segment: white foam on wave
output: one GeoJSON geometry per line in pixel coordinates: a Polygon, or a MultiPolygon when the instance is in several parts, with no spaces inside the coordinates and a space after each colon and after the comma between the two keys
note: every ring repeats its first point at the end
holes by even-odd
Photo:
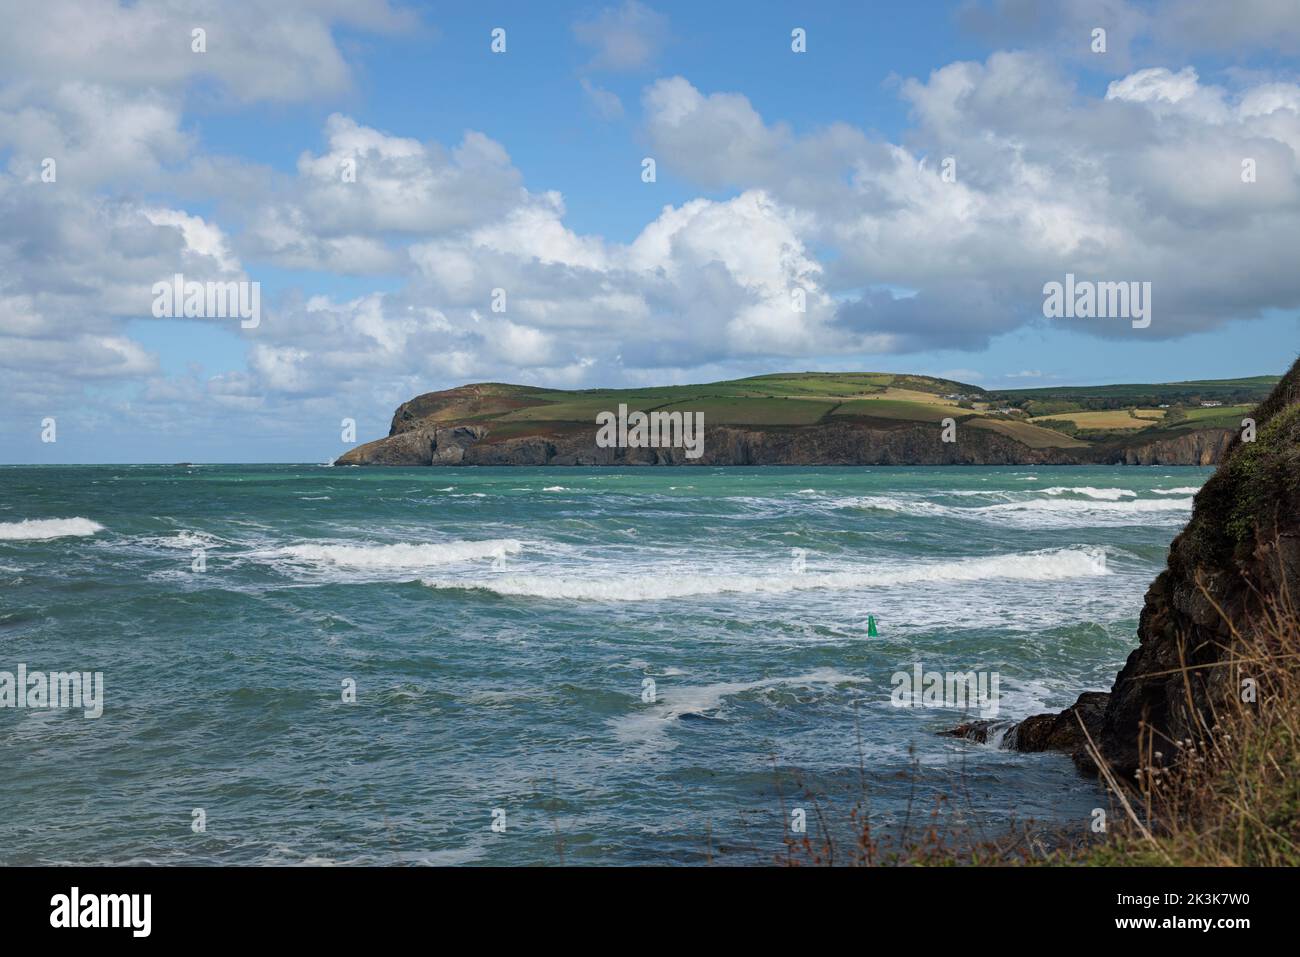
{"type": "Polygon", "coordinates": [[[1114,501],[1127,497],[1137,498],[1137,493],[1131,490],[1116,488],[1098,488],[1089,486],[1077,487],[1063,487],[1057,486],[1042,490],[1045,495],[1061,495],[1070,494],[1081,495],[1092,499],[1114,501]]]}
{"type": "Polygon", "coordinates": [[[990,505],[973,511],[982,512],[1018,512],[1031,511],[1065,513],[1092,513],[1110,515],[1125,515],[1137,513],[1181,511],[1191,509],[1192,499],[1164,499],[1160,500],[1140,499],[1129,501],[1082,501],[1065,499],[1047,500],[1031,500],[990,505]]]}
{"type": "Polygon", "coordinates": [[[547,492],[560,492],[567,491],[566,487],[557,485],[543,488],[542,491],[547,492]]]}
{"type": "Polygon", "coordinates": [[[268,557],[315,565],[365,569],[417,569],[458,563],[520,552],[523,547],[519,541],[512,539],[492,539],[479,541],[451,541],[442,543],[367,545],[337,544],[306,544],[281,548],[265,553],[268,557]]]}
{"type": "Polygon", "coordinates": [[[203,532],[192,532],[188,530],[181,530],[171,536],[146,536],[136,540],[138,544],[149,547],[184,549],[202,548],[207,549],[214,549],[223,547],[228,541],[203,532]]]}
{"type": "Polygon", "coordinates": [[[611,723],[616,738],[626,744],[655,744],[673,746],[666,739],[667,732],[675,726],[673,722],[686,715],[708,717],[722,708],[728,698],[751,692],[769,692],[783,688],[811,689],[836,685],[869,683],[869,679],[843,673],[831,668],[820,668],[802,675],[761,679],[747,682],[721,682],[705,685],[675,685],[661,680],[656,689],[656,704],[648,706],[640,706],[632,713],[613,719],[611,723]]]}
{"type": "Polygon", "coordinates": [[[1195,495],[1200,489],[1200,487],[1185,486],[1187,487],[1178,487],[1170,489],[1151,489],[1155,494],[1166,495],[1195,495]]]}
{"type": "Polygon", "coordinates": [[[0,523],[0,540],[9,541],[36,540],[46,540],[64,537],[81,537],[93,535],[103,530],[104,526],[87,518],[76,517],[64,519],[35,519],[9,523],[0,523]]]}
{"type": "Polygon", "coordinates": [[[955,507],[923,499],[896,498],[887,496],[863,496],[840,503],[848,506],[892,512],[919,517],[943,517],[988,522],[1009,523],[1022,528],[1118,526],[1148,523],[1156,519],[1164,519],[1166,523],[1180,522],[1183,516],[1177,513],[1191,512],[1192,498],[1183,498],[1102,500],[1069,498],[1035,498],[976,507],[955,507]]]}
{"type": "Polygon", "coordinates": [[[1182,525],[1190,515],[1192,498],[1170,498],[1157,499],[1130,499],[1119,501],[1103,501],[1084,499],[1041,499],[996,504],[973,510],[975,519],[1025,529],[1116,527],[1158,525],[1182,525]]]}
{"type": "Polygon", "coordinates": [[[849,590],[892,587],[913,584],[993,580],[1048,581],[1109,575],[1104,549],[1088,547],[1043,551],[955,561],[908,564],[859,570],[815,573],[756,575],[707,573],[685,568],[662,571],[654,569],[603,577],[558,574],[540,575],[503,575],[486,580],[426,579],[422,583],[433,589],[483,589],[503,596],[616,602],[662,600],[716,595],[728,593],[777,594],[816,589],[849,590]]]}
{"type": "Polygon", "coordinates": [[[957,508],[922,499],[909,499],[884,496],[860,496],[840,502],[844,506],[893,512],[921,517],[938,516],[954,514],[960,517],[963,513],[976,514],[980,509],[972,508],[957,508]]]}

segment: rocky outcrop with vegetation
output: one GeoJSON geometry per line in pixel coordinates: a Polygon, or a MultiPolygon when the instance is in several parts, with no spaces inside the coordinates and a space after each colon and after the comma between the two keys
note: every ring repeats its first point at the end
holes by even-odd
{"type": "MultiPolygon", "coordinates": [[[[1296,600],[1300,597],[1300,360],[1253,413],[1257,431],[1253,442],[1234,436],[1219,467],[1195,497],[1192,518],[1170,547],[1167,567],[1148,589],[1138,628],[1138,643],[1108,693],[1087,692],[1065,713],[1033,716],[1011,729],[999,729],[1007,746],[1027,751],[1056,750],[1069,752],[1082,770],[1096,772],[1098,756],[1111,772],[1126,775],[1172,763],[1181,750],[1205,745],[1225,714],[1263,699],[1270,681],[1276,685],[1277,667],[1300,670],[1300,662],[1282,662],[1275,649],[1294,629],[1296,600]]],[[[987,724],[976,722],[956,729],[956,733],[983,740],[992,732],[987,724]]]]}
{"type": "MultiPolygon", "coordinates": [[[[803,373],[769,376],[696,386],[671,386],[637,390],[560,391],[496,383],[470,385],[421,395],[397,407],[388,436],[344,452],[335,464],[351,466],[400,466],[849,465],[1053,465],[1107,464],[1204,466],[1218,463],[1235,434],[1219,417],[1191,423],[1183,412],[1165,427],[1162,409],[1080,410],[1076,417],[1101,416],[1109,428],[1084,432],[1051,416],[1035,418],[1022,408],[1001,405],[1014,400],[1032,409],[1036,400],[998,398],[973,387],[926,377],[874,373],[840,374],[803,373]],[[683,448],[598,448],[596,414],[618,408],[657,414],[700,414],[705,432],[702,454],[690,458],[683,448]],[[945,420],[955,422],[955,441],[940,440],[945,420]]],[[[1114,403],[1124,400],[1108,397],[1096,401],[1114,403]]]]}

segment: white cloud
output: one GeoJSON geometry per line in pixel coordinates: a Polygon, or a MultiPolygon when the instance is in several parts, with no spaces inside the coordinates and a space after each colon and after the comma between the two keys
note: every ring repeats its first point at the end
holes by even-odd
{"type": "Polygon", "coordinates": [[[48,85],[25,83],[0,89],[0,147],[13,150],[8,166],[12,173],[29,182],[38,182],[44,158],[54,158],[58,183],[86,189],[111,181],[139,182],[158,173],[166,164],[185,158],[193,146],[192,137],[180,131],[180,102],[152,91],[129,93],[90,83],[69,81],[48,85]]]}
{"type": "Polygon", "coordinates": [[[1149,103],[1163,101],[1174,104],[1191,97],[1198,92],[1198,75],[1192,67],[1186,67],[1176,74],[1165,68],[1153,68],[1140,70],[1110,84],[1106,95],[1106,99],[1121,99],[1133,102],[1149,103]]]}
{"type": "Polygon", "coordinates": [[[675,169],[710,186],[751,182],[767,175],[789,140],[789,132],[779,128],[769,128],[743,95],[728,93],[702,94],[684,78],[678,76],[659,80],[646,90],[643,100],[649,129],[656,153],[675,169]]]}
{"type": "MultiPolygon", "coordinates": [[[[1107,100],[1083,98],[1046,60],[1029,54],[995,54],[985,63],[954,63],[901,86],[917,120],[909,148],[822,129],[799,137],[762,119],[743,96],[701,93],[681,77],[659,82],[646,93],[647,124],[661,166],[710,186],[725,183],[761,190],[798,212],[799,239],[837,251],[824,273],[829,289],[907,288],[909,297],[870,292],[840,306],[840,320],[847,329],[888,336],[888,348],[980,347],[993,335],[1038,320],[1043,282],[1069,271],[1105,279],[1153,281],[1159,310],[1150,335],[1173,336],[1300,303],[1300,280],[1283,266],[1279,251],[1300,231],[1295,138],[1300,131],[1300,115],[1293,107],[1300,88],[1278,83],[1234,93],[1200,83],[1195,71],[1145,70],[1112,83],[1107,100]],[[1241,161],[1253,156],[1261,173],[1252,185],[1241,182],[1241,161]],[[942,179],[942,161],[950,156],[957,166],[955,183],[942,179]],[[808,188],[809,168],[826,170],[820,191],[808,188]]],[[[1087,331],[1115,334],[1119,330],[1095,326],[1087,331]]]]}
{"type": "Polygon", "coordinates": [[[210,258],[219,270],[226,272],[235,272],[240,270],[238,261],[231,255],[225,235],[219,227],[205,221],[202,217],[177,210],[161,208],[145,208],[141,211],[147,220],[157,226],[173,227],[179,231],[183,239],[186,251],[200,257],[210,258]]]}
{"type": "Polygon", "coordinates": [[[72,74],[87,82],[131,90],[180,90],[197,80],[215,81],[226,94],[242,101],[292,101],[345,91],[351,85],[352,75],[331,30],[338,24],[381,34],[412,30],[417,23],[411,14],[394,10],[385,0],[245,0],[237,4],[208,0],[141,0],[132,4],[111,0],[46,0],[38,4],[20,3],[6,5],[4,30],[0,32],[0,79],[26,78],[36,84],[60,83],[72,74]],[[191,39],[194,28],[206,29],[207,53],[193,53],[191,39]]]}

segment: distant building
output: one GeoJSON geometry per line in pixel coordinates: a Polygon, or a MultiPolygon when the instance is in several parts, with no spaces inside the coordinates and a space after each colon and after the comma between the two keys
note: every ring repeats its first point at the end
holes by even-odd
{"type": "Polygon", "coordinates": [[[1220,401],[1201,401],[1201,406],[1206,408],[1213,407],[1219,407],[1224,404],[1220,401]]]}

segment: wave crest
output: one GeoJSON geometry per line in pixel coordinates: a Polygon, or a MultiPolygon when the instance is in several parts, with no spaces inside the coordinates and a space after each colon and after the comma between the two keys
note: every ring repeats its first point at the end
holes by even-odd
{"type": "Polygon", "coordinates": [[[1011,522],[1020,528],[1111,526],[1144,524],[1166,512],[1170,521],[1182,521],[1180,513],[1191,512],[1192,498],[1130,499],[1102,500],[1091,498],[1033,498],[974,507],[959,507],[921,499],[903,499],[886,496],[866,496],[849,500],[847,506],[884,511],[925,518],[940,517],[979,521],[1011,522]]]}
{"type": "Polygon", "coordinates": [[[647,601],[707,596],[727,593],[776,594],[815,589],[849,590],[890,587],[909,584],[990,580],[1047,581],[1108,575],[1104,549],[1088,547],[996,556],[990,558],[915,564],[873,570],[774,575],[700,574],[688,570],[665,574],[653,571],[600,578],[571,575],[504,575],[487,580],[428,579],[421,582],[429,588],[446,590],[486,590],[503,596],[566,600],[619,601],[647,601]]]}
{"type": "Polygon", "coordinates": [[[457,541],[417,544],[402,543],[381,545],[306,544],[276,549],[270,556],[300,563],[366,569],[416,569],[496,557],[503,554],[513,554],[522,551],[522,543],[513,539],[493,539],[480,541],[457,541]]]}
{"type": "Polygon", "coordinates": [[[1077,487],[1063,487],[1058,486],[1044,489],[1043,494],[1054,495],[1074,494],[1097,500],[1114,501],[1127,497],[1137,498],[1137,493],[1131,490],[1116,488],[1098,488],[1089,486],[1077,487]]]}
{"type": "Polygon", "coordinates": [[[9,523],[0,523],[0,540],[10,541],[33,540],[45,540],[63,537],[81,537],[93,535],[105,529],[101,524],[82,517],[61,519],[38,519],[9,523]]]}

